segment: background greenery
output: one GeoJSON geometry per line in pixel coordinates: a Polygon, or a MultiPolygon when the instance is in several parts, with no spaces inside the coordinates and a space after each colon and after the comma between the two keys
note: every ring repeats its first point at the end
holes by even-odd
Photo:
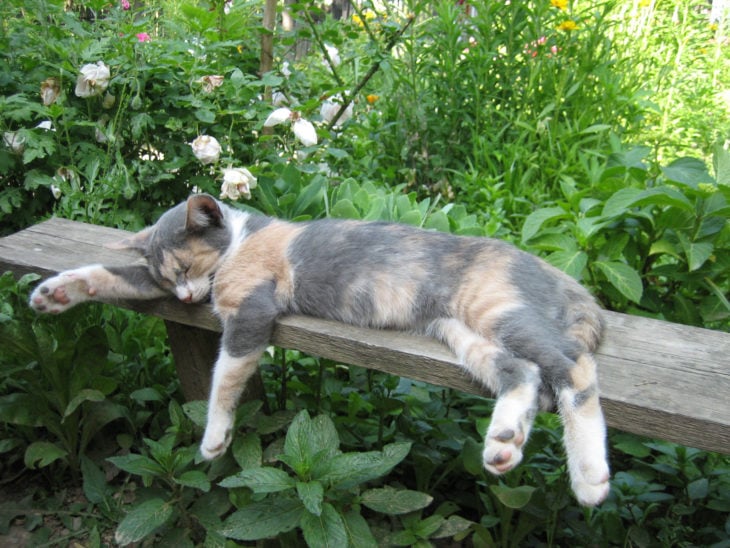
{"type": "MultiPolygon", "coordinates": [[[[231,204],[298,221],[325,216],[393,220],[460,234],[498,236],[541,255],[587,285],[607,308],[720,329],[730,328],[730,206],[730,119],[727,20],[711,21],[706,1],[482,1],[471,16],[457,2],[363,2],[339,20],[317,3],[286,3],[293,25],[275,29],[274,70],[259,75],[264,1],[133,3],[34,1],[0,5],[0,234],[12,232],[52,215],[137,230],[195,190],[219,194],[225,167],[246,167],[259,179],[250,199],[231,204]],[[319,144],[303,147],[286,122],[269,130],[263,123],[274,108],[272,95],[315,124],[319,144]],[[73,93],[81,66],[102,61],[111,69],[108,90],[86,99],[73,93]],[[201,134],[216,137],[222,149],[217,162],[201,164],[189,144],[201,134]],[[352,117],[336,127],[323,118],[323,101],[353,99],[352,117]],[[55,77],[61,94],[49,105],[40,100],[41,82],[55,77]],[[222,85],[206,91],[203,76],[222,75],[222,85]]],[[[241,430],[229,455],[211,466],[195,457],[204,405],[181,398],[161,322],[97,304],[73,311],[60,320],[32,315],[25,304],[32,276],[17,282],[7,275],[0,278],[0,469],[3,497],[0,532],[20,523],[36,544],[161,542],[178,546],[242,544],[274,536],[281,545],[477,545],[730,546],[728,457],[611,431],[612,490],[608,501],[592,512],[575,506],[567,487],[557,417],[541,414],[523,466],[503,479],[482,472],[479,448],[492,402],[430,386],[273,348],[262,363],[267,400],[244,405],[239,414],[241,430]]]]}

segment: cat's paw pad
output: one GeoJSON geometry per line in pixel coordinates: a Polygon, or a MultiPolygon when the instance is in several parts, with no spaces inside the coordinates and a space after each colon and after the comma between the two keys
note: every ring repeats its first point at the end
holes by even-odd
{"type": "Polygon", "coordinates": [[[572,489],[579,503],[584,506],[594,506],[599,504],[605,500],[609,493],[610,487],[609,479],[610,475],[607,463],[603,461],[594,465],[586,465],[582,466],[580,472],[576,473],[571,479],[571,483],[572,489]]]}
{"type": "Polygon", "coordinates": [[[30,304],[32,308],[39,312],[56,314],[65,311],[79,303],[88,300],[94,296],[95,292],[84,275],[79,271],[71,271],[62,273],[43,282],[31,293],[30,304]]]}
{"type": "Polygon", "coordinates": [[[207,460],[212,460],[220,456],[225,453],[232,440],[232,428],[229,426],[209,426],[206,430],[201,443],[200,450],[203,457],[207,460]]]}
{"type": "Polygon", "coordinates": [[[486,469],[493,474],[497,475],[505,473],[513,469],[521,462],[523,455],[522,450],[525,440],[525,435],[520,431],[507,428],[499,430],[495,433],[488,433],[485,443],[483,454],[483,462],[486,469]]]}

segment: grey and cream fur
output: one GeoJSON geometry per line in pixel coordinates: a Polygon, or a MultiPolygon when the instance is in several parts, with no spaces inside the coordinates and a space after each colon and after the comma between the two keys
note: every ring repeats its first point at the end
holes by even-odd
{"type": "Polygon", "coordinates": [[[87,266],[64,272],[44,282],[31,294],[30,303],[37,311],[57,313],[86,300],[153,299],[172,293],[183,302],[201,302],[210,297],[223,326],[222,346],[214,369],[206,428],[200,450],[210,460],[225,452],[231,440],[235,410],[241,393],[269,342],[276,318],[293,313],[332,319],[356,325],[418,332],[437,338],[453,350],[466,370],[498,398],[484,442],[483,464],[491,473],[502,474],[519,464],[537,410],[555,402],[564,424],[564,440],[573,492],[583,505],[597,505],[607,496],[609,485],[605,425],[599,402],[596,367],[592,354],[600,340],[603,326],[599,307],[579,283],[541,260],[495,239],[452,236],[396,224],[330,220],[293,223],[237,211],[206,195],[196,195],[166,213],[152,226],[119,245],[139,250],[144,259],[126,267],[87,266]]]}

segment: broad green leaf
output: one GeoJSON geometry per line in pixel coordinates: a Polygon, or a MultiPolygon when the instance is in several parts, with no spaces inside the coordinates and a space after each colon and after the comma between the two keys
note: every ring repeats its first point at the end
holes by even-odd
{"type": "Polygon", "coordinates": [[[323,483],[329,483],[333,488],[346,489],[365,482],[385,475],[404,459],[409,454],[411,443],[397,442],[385,446],[381,452],[377,451],[339,454],[334,456],[320,468],[318,468],[319,473],[315,476],[323,483]]]}
{"type": "Polygon", "coordinates": [[[348,546],[348,536],[344,521],[335,508],[329,503],[324,503],[321,514],[317,515],[307,512],[302,515],[301,522],[301,527],[305,541],[311,547],[334,548],[340,547],[345,548],[348,546]]]}
{"type": "Polygon", "coordinates": [[[584,251],[578,250],[572,251],[558,251],[547,256],[546,259],[552,265],[574,278],[580,280],[588,261],[588,256],[584,251]]]}
{"type": "Polygon", "coordinates": [[[241,436],[235,437],[233,441],[232,452],[234,458],[241,469],[244,470],[261,466],[263,454],[260,437],[256,434],[251,432],[241,436]]]}
{"type": "Polygon", "coordinates": [[[568,216],[565,210],[560,207],[551,207],[539,209],[531,213],[526,219],[522,228],[522,242],[523,244],[527,242],[538,233],[543,224],[549,221],[568,216]]]}
{"type": "Polygon", "coordinates": [[[24,457],[24,462],[26,467],[32,469],[44,467],[59,459],[65,458],[69,453],[67,451],[50,442],[42,441],[37,441],[29,445],[26,449],[24,457]]]}
{"type": "Polygon", "coordinates": [[[202,428],[206,426],[207,408],[207,402],[203,400],[185,402],[182,406],[183,410],[189,419],[196,425],[202,428]]]}
{"type": "Polygon", "coordinates": [[[687,491],[689,499],[692,500],[702,499],[708,496],[709,488],[709,482],[708,478],[700,478],[694,481],[693,481],[687,485],[687,491]]]}
{"type": "Polygon", "coordinates": [[[336,202],[332,207],[330,211],[330,216],[334,218],[349,219],[360,219],[361,215],[352,202],[348,199],[343,199],[336,202]]]}
{"type": "Polygon", "coordinates": [[[623,295],[628,299],[637,303],[641,300],[643,289],[642,281],[638,273],[631,267],[622,262],[614,261],[597,261],[592,264],[601,271],[606,277],[609,282],[623,295]]]}
{"type": "Polygon", "coordinates": [[[404,514],[416,511],[426,507],[433,501],[433,497],[425,493],[409,490],[401,490],[390,487],[371,489],[363,493],[361,499],[363,505],[375,511],[391,515],[395,515],[404,514]]]}
{"type": "Polygon", "coordinates": [[[104,472],[92,461],[85,456],[82,456],[80,464],[83,480],[83,490],[84,494],[89,501],[95,504],[100,504],[111,490],[107,484],[104,472]]]}
{"type": "Polygon", "coordinates": [[[324,498],[324,489],[321,483],[317,481],[312,481],[310,482],[297,482],[296,485],[297,494],[305,507],[309,513],[319,516],[322,512],[322,505],[324,498]]]}
{"type": "Polygon", "coordinates": [[[535,487],[525,485],[512,488],[502,485],[492,485],[490,488],[500,502],[509,508],[516,509],[520,509],[528,504],[535,490],[535,487]]]}
{"type": "Polygon", "coordinates": [[[173,513],[173,505],[159,498],[155,498],[142,503],[131,510],[123,519],[117,528],[115,535],[116,542],[123,546],[142,540],[151,534],[169,520],[173,513]]]}
{"type": "Polygon", "coordinates": [[[343,515],[344,523],[351,548],[377,548],[378,544],[367,522],[356,509],[352,509],[343,515]]]}
{"type": "Polygon", "coordinates": [[[190,470],[185,472],[184,472],[178,477],[174,478],[175,483],[188,487],[193,487],[207,493],[211,487],[210,481],[204,472],[197,470],[190,470]]]}
{"type": "Polygon", "coordinates": [[[714,246],[708,242],[693,242],[684,233],[679,233],[678,235],[680,243],[687,259],[688,268],[690,272],[697,270],[707,261],[714,251],[714,246]]]}
{"type": "Polygon", "coordinates": [[[220,486],[229,488],[238,487],[247,487],[251,489],[256,493],[269,493],[278,492],[296,487],[296,481],[283,470],[270,467],[260,467],[241,471],[234,475],[226,478],[220,482],[220,486]]]}
{"type": "Polygon", "coordinates": [[[430,537],[435,539],[444,538],[450,538],[465,532],[475,523],[457,515],[451,515],[441,525],[439,529],[430,537]]]}
{"type": "Polygon", "coordinates": [[[43,419],[42,414],[38,412],[40,406],[36,400],[31,394],[18,392],[0,397],[0,421],[23,426],[37,427],[43,425],[43,419]]]}
{"type": "Polygon", "coordinates": [[[298,471],[311,468],[317,458],[325,458],[335,454],[339,447],[339,438],[333,422],[327,415],[320,415],[311,420],[307,411],[303,410],[296,415],[290,426],[285,439],[284,452],[288,464],[298,471]]]}
{"type": "Polygon", "coordinates": [[[418,522],[411,527],[414,533],[421,538],[431,538],[434,533],[436,533],[444,523],[445,519],[442,515],[436,514],[423,519],[418,522]]]}
{"type": "Polygon", "coordinates": [[[227,518],[219,532],[228,538],[239,540],[256,540],[275,537],[281,533],[291,530],[298,525],[305,510],[302,504],[298,499],[284,498],[268,498],[260,502],[254,502],[240,509],[227,518]]]}
{"type": "Polygon", "coordinates": [[[716,181],[717,181],[718,185],[730,186],[730,152],[720,144],[715,146],[713,157],[713,163],[716,181]]]}
{"type": "Polygon", "coordinates": [[[686,157],[676,159],[667,166],[661,168],[664,177],[673,182],[685,185],[696,189],[700,183],[714,182],[705,163],[697,158],[686,157]]]}
{"type": "Polygon", "coordinates": [[[122,470],[134,474],[143,476],[150,475],[156,476],[164,474],[164,469],[158,463],[146,456],[138,454],[128,454],[128,455],[109,457],[107,460],[122,470]]]}
{"type": "Polygon", "coordinates": [[[626,213],[632,208],[646,205],[671,206],[687,211],[694,212],[694,206],[690,200],[678,190],[666,186],[648,189],[625,188],[620,190],[615,193],[607,200],[601,213],[601,217],[606,218],[610,218],[622,215],[626,213]]]}
{"type": "Polygon", "coordinates": [[[88,401],[98,402],[105,400],[105,395],[98,390],[92,389],[83,389],[70,401],[65,410],[63,417],[64,419],[71,415],[83,402],[88,401]]]}

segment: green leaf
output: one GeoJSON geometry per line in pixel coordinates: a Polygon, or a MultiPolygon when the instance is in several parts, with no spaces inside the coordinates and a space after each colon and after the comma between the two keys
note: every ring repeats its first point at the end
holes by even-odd
{"type": "Polygon", "coordinates": [[[352,509],[343,515],[344,523],[351,548],[377,548],[378,544],[367,522],[356,509],[352,509]]]}
{"type": "Polygon", "coordinates": [[[348,546],[348,536],[343,519],[333,506],[329,503],[324,503],[321,514],[317,515],[307,512],[302,516],[301,523],[302,532],[305,540],[310,547],[336,548],[340,547],[345,548],[348,546]]]}
{"type": "Polygon", "coordinates": [[[260,467],[241,471],[234,475],[228,477],[221,481],[219,485],[227,488],[242,487],[247,487],[251,489],[256,493],[269,493],[278,492],[296,487],[296,481],[283,470],[270,467],[260,467]]]}
{"type": "Polygon", "coordinates": [[[314,476],[323,483],[329,483],[333,487],[339,489],[346,489],[385,475],[407,456],[410,450],[411,444],[404,442],[397,442],[385,446],[382,452],[375,451],[369,452],[355,452],[336,455],[327,461],[323,467],[319,468],[314,476]]]}
{"type": "Polygon", "coordinates": [[[46,466],[59,459],[65,458],[69,453],[51,442],[41,441],[31,443],[26,449],[24,459],[25,466],[30,469],[41,468],[46,466]]]}
{"type": "Polygon", "coordinates": [[[475,523],[457,515],[451,515],[441,525],[439,529],[429,537],[436,539],[453,537],[467,531],[475,523]]]}
{"type": "Polygon", "coordinates": [[[210,481],[204,472],[197,470],[190,470],[183,473],[178,477],[174,478],[175,483],[188,487],[193,487],[207,493],[211,487],[210,481]]]}
{"type": "Polygon", "coordinates": [[[558,251],[547,256],[546,261],[577,280],[581,279],[588,261],[588,256],[584,251],[578,250],[572,251],[558,251]]]}
{"type": "Polygon", "coordinates": [[[198,400],[196,401],[187,402],[182,405],[183,410],[189,419],[196,425],[202,428],[205,427],[207,418],[207,402],[203,400],[198,400]]]}
{"type": "Polygon", "coordinates": [[[322,505],[324,498],[324,489],[321,483],[317,481],[310,482],[296,482],[296,488],[298,496],[309,513],[319,516],[322,511],[322,505]]]}
{"type": "Polygon", "coordinates": [[[560,207],[551,207],[539,209],[531,213],[526,219],[522,228],[522,243],[524,244],[537,234],[543,224],[549,221],[568,216],[568,215],[564,209],[560,207]]]}
{"type": "Polygon", "coordinates": [[[714,251],[714,247],[712,243],[706,242],[693,242],[683,233],[678,233],[679,240],[687,259],[688,268],[690,272],[697,270],[707,261],[714,251]]]}
{"type": "Polygon", "coordinates": [[[606,277],[609,282],[623,295],[628,299],[636,303],[640,302],[643,291],[643,287],[641,279],[638,273],[631,267],[622,262],[614,261],[597,261],[592,264],[601,271],[606,277]]]}
{"type": "Polygon", "coordinates": [[[307,411],[304,410],[297,414],[289,427],[285,440],[284,449],[284,454],[287,458],[286,462],[300,474],[309,469],[318,458],[325,458],[333,455],[338,451],[339,439],[335,426],[331,419],[325,415],[320,415],[311,420],[307,411]]]}
{"type": "Polygon", "coordinates": [[[167,522],[173,514],[173,506],[161,499],[155,498],[142,503],[131,510],[123,519],[117,528],[115,535],[116,542],[123,546],[139,541],[145,538],[167,522]]]}
{"type": "Polygon", "coordinates": [[[360,219],[361,216],[359,211],[355,207],[351,200],[347,199],[343,199],[336,202],[332,207],[330,211],[330,216],[334,218],[349,219],[360,219]]]}
{"type": "Polygon", "coordinates": [[[86,456],[82,456],[80,462],[83,481],[83,493],[90,502],[96,504],[103,502],[111,490],[107,484],[104,472],[98,467],[86,456]]]}
{"type": "Polygon", "coordinates": [[[665,178],[673,182],[685,185],[696,189],[700,183],[705,183],[714,182],[708,171],[706,164],[697,158],[685,157],[676,159],[667,166],[660,168],[665,178]]]}
{"type": "Polygon", "coordinates": [[[730,152],[721,144],[717,144],[714,149],[713,158],[713,163],[716,181],[717,181],[718,185],[730,186],[730,152]]]}
{"type": "Polygon", "coordinates": [[[156,462],[148,457],[137,454],[129,454],[127,455],[106,458],[107,460],[122,470],[134,474],[144,476],[150,475],[157,476],[164,474],[164,469],[156,462]]]}
{"type": "Polygon", "coordinates": [[[532,486],[525,485],[512,488],[502,485],[493,485],[489,487],[502,504],[509,508],[516,509],[520,509],[528,504],[536,488],[532,486]]]}
{"type": "Polygon", "coordinates": [[[262,501],[250,504],[235,512],[225,520],[219,532],[226,537],[238,540],[256,540],[275,537],[281,533],[288,531],[299,525],[302,515],[305,511],[300,500],[289,498],[268,498],[262,501]]]}
{"type": "Polygon", "coordinates": [[[83,389],[71,400],[67,406],[63,416],[64,419],[71,415],[83,402],[88,401],[98,402],[105,400],[105,395],[98,390],[92,389],[83,389]]]}
{"type": "Polygon", "coordinates": [[[615,193],[607,200],[601,213],[601,217],[606,218],[614,217],[626,214],[632,208],[647,205],[654,205],[658,206],[663,205],[676,207],[683,210],[694,212],[694,206],[690,200],[683,194],[675,189],[666,186],[647,189],[625,188],[620,190],[615,193]]]}
{"type": "Polygon", "coordinates": [[[259,467],[261,466],[263,454],[260,437],[255,433],[251,432],[241,436],[237,436],[233,442],[232,453],[236,462],[242,470],[259,467]]]}
{"type": "Polygon", "coordinates": [[[687,485],[687,491],[689,499],[692,500],[702,499],[707,497],[709,490],[709,482],[708,478],[700,478],[694,481],[693,481],[687,485]]]}
{"type": "Polygon", "coordinates": [[[425,493],[409,490],[400,490],[389,487],[370,489],[362,494],[362,504],[375,511],[391,515],[395,515],[404,514],[416,511],[426,507],[433,501],[433,497],[425,493]]]}

